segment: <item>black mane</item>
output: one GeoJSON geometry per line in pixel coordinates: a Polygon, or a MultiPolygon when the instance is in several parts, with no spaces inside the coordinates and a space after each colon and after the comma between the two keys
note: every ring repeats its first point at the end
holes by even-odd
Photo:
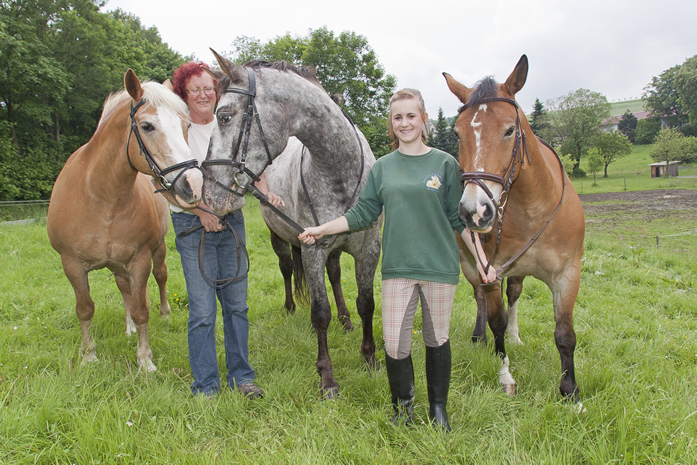
{"type": "Polygon", "coordinates": [[[466,108],[477,106],[485,99],[489,98],[498,97],[498,92],[497,83],[492,76],[487,76],[476,83],[474,92],[471,95],[466,104],[461,107],[458,111],[460,114],[466,108]]]}

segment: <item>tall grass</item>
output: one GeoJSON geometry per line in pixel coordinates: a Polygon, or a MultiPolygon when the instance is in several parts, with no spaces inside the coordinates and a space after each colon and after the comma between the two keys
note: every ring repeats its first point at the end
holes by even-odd
{"type": "MultiPolygon", "coordinates": [[[[74,312],[74,292],[62,272],[59,258],[47,242],[44,224],[0,227],[0,464],[143,463],[457,463],[498,464],[697,463],[697,307],[695,297],[697,254],[690,250],[679,256],[650,248],[635,256],[615,241],[588,236],[583,264],[582,285],[575,311],[577,378],[584,410],[559,398],[560,363],[553,336],[554,326],[550,291],[540,282],[528,277],[521,297],[519,322],[524,346],[508,346],[512,372],[518,383],[518,394],[511,398],[502,393],[497,382],[498,363],[491,344],[475,347],[470,341],[476,311],[471,289],[464,282],[459,285],[452,322],[453,373],[448,407],[453,431],[447,436],[424,424],[428,408],[424,371],[424,352],[418,316],[413,347],[416,376],[417,424],[412,427],[393,427],[387,423],[391,410],[385,370],[369,371],[360,353],[361,329],[346,334],[334,317],[329,329],[329,347],[341,393],[337,400],[321,401],[316,369],[316,337],[305,305],[292,318],[284,313],[282,279],[256,202],[250,199],[245,210],[252,267],[250,274],[250,359],[266,398],[252,401],[227,388],[212,400],[191,397],[186,337],[187,303],[185,285],[171,231],[168,236],[169,298],[174,312],[165,322],[154,311],[148,327],[157,373],[139,373],[135,366],[136,337],[126,338],[121,297],[107,270],[91,273],[92,295],[97,307],[92,327],[100,363],[80,365],[80,327],[74,312]]],[[[360,326],[352,303],[356,296],[352,258],[343,256],[342,263],[345,292],[356,325],[360,326]]],[[[375,325],[379,359],[383,359],[378,279],[375,325]]],[[[220,320],[217,329],[221,374],[225,373],[220,320]]],[[[151,305],[157,306],[155,282],[151,286],[151,305]]]]}

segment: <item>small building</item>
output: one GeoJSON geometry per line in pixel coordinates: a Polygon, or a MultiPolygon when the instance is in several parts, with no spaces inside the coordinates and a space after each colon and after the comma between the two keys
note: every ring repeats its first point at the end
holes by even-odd
{"type": "Polygon", "coordinates": [[[668,162],[664,161],[662,162],[654,163],[649,165],[651,168],[651,178],[659,177],[672,176],[678,177],[679,161],[672,161],[668,162]]]}

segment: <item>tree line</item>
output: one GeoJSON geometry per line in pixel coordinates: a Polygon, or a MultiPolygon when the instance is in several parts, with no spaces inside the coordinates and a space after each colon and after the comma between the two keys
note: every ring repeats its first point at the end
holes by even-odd
{"type": "MultiPolygon", "coordinates": [[[[181,63],[195,58],[182,56],[163,42],[156,27],[145,28],[137,17],[121,10],[101,12],[102,0],[0,0],[0,200],[49,199],[54,180],[68,157],[78,148],[87,142],[96,129],[104,101],[109,93],[122,89],[124,73],[130,66],[141,79],[164,82],[181,63]]],[[[397,85],[395,77],[386,73],[365,37],[351,32],[336,34],[325,27],[309,31],[305,37],[279,36],[263,44],[256,39],[242,36],[232,42],[232,51],[223,54],[241,64],[251,59],[282,60],[314,68],[320,81],[328,92],[337,96],[339,103],[366,136],[377,157],[390,151],[386,120],[388,102],[397,85]]]]}
{"type": "MultiPolygon", "coordinates": [[[[537,98],[528,119],[533,132],[553,145],[560,155],[569,175],[584,176],[585,172],[579,167],[582,157],[587,157],[588,167],[592,174],[602,171],[606,178],[609,164],[630,154],[632,144],[652,144],[651,156],[656,161],[677,161],[688,162],[697,160],[697,72],[697,54],[681,64],[664,71],[647,85],[642,96],[646,110],[651,111],[648,118],[639,120],[628,110],[620,118],[616,130],[606,131],[603,125],[611,115],[611,105],[603,94],[585,89],[574,90],[563,96],[549,100],[544,104],[537,98]]],[[[457,153],[458,142],[454,132],[455,117],[446,119],[440,109],[430,141],[431,145],[453,154],[457,153]]]]}

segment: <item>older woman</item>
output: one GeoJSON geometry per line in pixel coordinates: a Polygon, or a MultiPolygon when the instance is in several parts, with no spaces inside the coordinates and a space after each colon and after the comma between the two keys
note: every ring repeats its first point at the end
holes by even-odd
{"type": "MultiPolygon", "coordinates": [[[[215,325],[217,310],[216,295],[222,307],[224,338],[228,383],[231,388],[236,388],[244,395],[253,398],[263,397],[263,391],[254,384],[255,373],[249,362],[248,351],[249,325],[247,299],[247,278],[242,279],[217,290],[205,281],[199,268],[198,248],[201,234],[206,234],[204,261],[204,271],[208,277],[218,280],[245,274],[246,269],[238,270],[236,240],[233,232],[223,226],[218,217],[202,209],[184,210],[175,205],[171,205],[173,226],[177,234],[176,247],[180,255],[185,278],[189,302],[188,337],[189,359],[194,379],[191,389],[194,394],[213,396],[219,392],[220,384],[216,350],[215,325]],[[201,225],[205,231],[201,230],[180,237],[180,233],[190,230],[201,225]]],[[[190,62],[180,66],[173,74],[174,91],[187,103],[190,112],[191,126],[188,133],[188,142],[194,156],[200,162],[205,159],[211,134],[215,125],[216,81],[202,69],[206,64],[198,62],[190,62]]],[[[240,210],[227,216],[227,221],[241,239],[245,240],[244,214],[240,210]]],[[[264,175],[257,185],[275,205],[283,203],[280,198],[269,192],[264,175]]]]}

